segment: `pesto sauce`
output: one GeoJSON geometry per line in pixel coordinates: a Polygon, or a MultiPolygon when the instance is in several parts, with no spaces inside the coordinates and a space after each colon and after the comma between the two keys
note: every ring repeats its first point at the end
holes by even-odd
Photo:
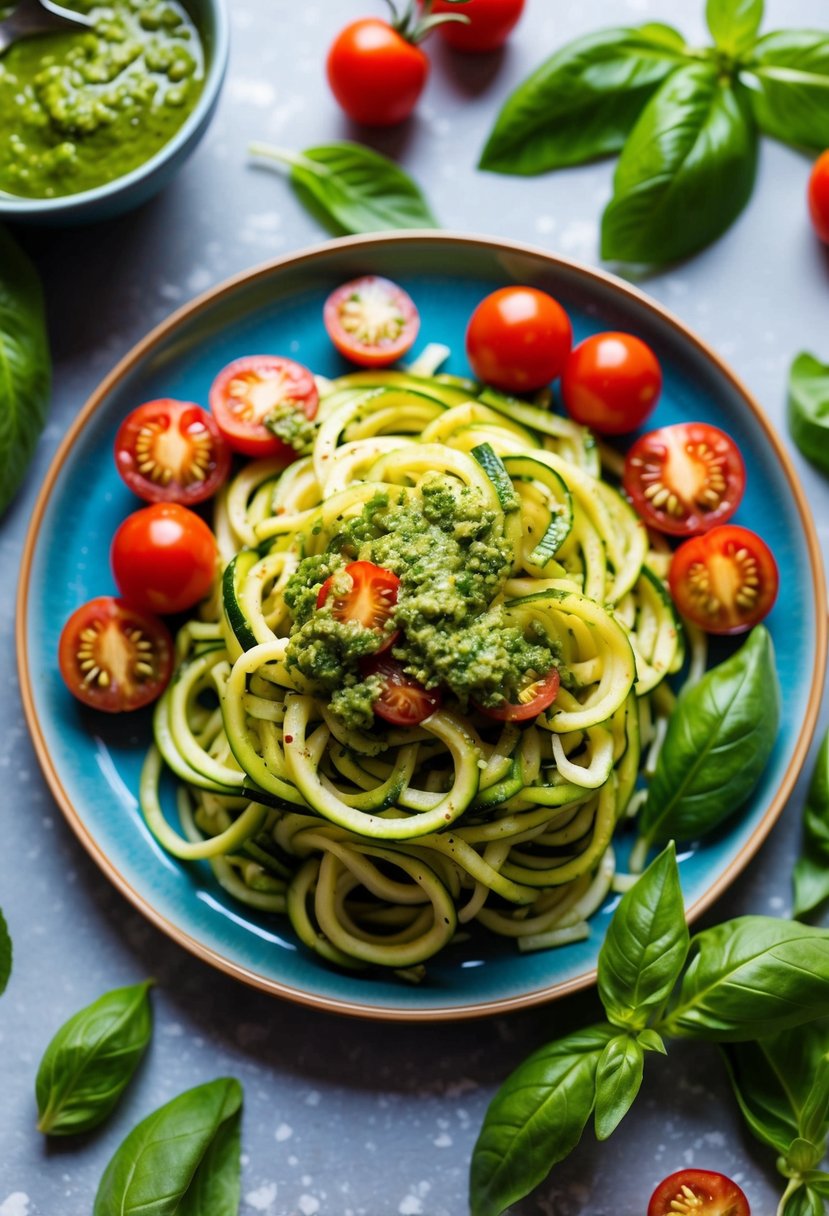
{"type": "Polygon", "coordinates": [[[26,39],[12,46],[0,59],[0,192],[22,197],[43,198],[63,197],[99,186],[126,174],[146,162],[170,140],[195,107],[204,83],[204,58],[200,38],[192,21],[178,0],[116,0],[105,6],[90,0],[65,0],[66,6],[93,17],[94,30],[67,31],[26,39]]]}

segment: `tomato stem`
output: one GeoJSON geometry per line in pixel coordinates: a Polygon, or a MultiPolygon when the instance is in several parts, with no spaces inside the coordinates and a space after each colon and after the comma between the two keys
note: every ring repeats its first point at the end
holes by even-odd
{"type": "MultiPolygon", "coordinates": [[[[433,15],[431,11],[433,0],[422,0],[420,7],[420,16],[417,15],[417,0],[409,0],[404,9],[399,12],[395,0],[385,0],[391,12],[391,26],[407,41],[416,46],[437,26],[451,22],[469,24],[469,18],[461,13],[446,13],[433,15]]],[[[466,4],[470,0],[447,0],[448,3],[459,5],[466,4]]]]}

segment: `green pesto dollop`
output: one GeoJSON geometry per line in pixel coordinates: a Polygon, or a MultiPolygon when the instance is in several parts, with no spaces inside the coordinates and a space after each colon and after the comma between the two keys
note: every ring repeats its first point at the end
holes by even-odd
{"type": "Polygon", "coordinates": [[[105,6],[92,0],[66,0],[66,6],[91,17],[94,28],[29,38],[13,45],[0,61],[0,191],[17,196],[37,198],[63,197],[99,186],[124,175],[146,162],[172,138],[196,105],[204,81],[204,59],[200,38],[192,21],[178,0],[114,0],[105,6]]]}
{"type": "Polygon", "coordinates": [[[319,427],[306,417],[305,413],[294,404],[282,401],[264,420],[265,425],[275,437],[292,449],[300,456],[309,455],[313,449],[314,440],[319,427]]]}
{"type": "Polygon", "coordinates": [[[401,634],[390,652],[408,674],[428,688],[439,687],[454,696],[463,710],[472,702],[492,708],[514,699],[528,680],[546,674],[556,662],[556,651],[539,627],[525,630],[510,624],[505,609],[492,603],[502,590],[513,564],[511,546],[503,535],[498,514],[487,506],[480,493],[444,474],[434,473],[423,479],[418,499],[393,503],[385,493],[375,496],[358,516],[346,523],[325,554],[304,559],[286,587],[286,601],[294,619],[286,660],[319,684],[320,689],[335,693],[330,707],[348,725],[368,726],[369,694],[359,676],[359,660],[376,651],[384,639],[356,623],[335,621],[329,606],[315,607],[319,588],[328,576],[347,578],[343,567],[350,561],[367,560],[394,572],[402,580],[391,625],[401,634]]]}

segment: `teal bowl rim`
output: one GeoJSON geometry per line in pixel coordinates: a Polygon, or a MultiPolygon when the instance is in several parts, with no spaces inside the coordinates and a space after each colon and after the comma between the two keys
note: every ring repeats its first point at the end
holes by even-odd
{"type": "Polygon", "coordinates": [[[225,0],[206,0],[214,15],[215,26],[212,49],[202,92],[195,107],[174,136],[149,159],[128,173],[92,189],[49,199],[25,198],[0,191],[0,220],[13,220],[31,215],[58,214],[63,211],[79,212],[128,192],[176,156],[202,124],[207,121],[219,95],[227,68],[230,40],[228,11],[225,0]]]}
{"type": "Polygon", "coordinates": [[[752,835],[702,896],[686,909],[686,920],[694,921],[723,893],[756,853],[782,811],[803,766],[818,719],[826,670],[829,621],[822,555],[809,504],[789,454],[754,396],[715,351],[668,308],[617,276],[529,244],[486,236],[427,229],[337,238],[286,254],[234,275],[180,307],[135,344],[93,391],[66,433],[46,473],[31,516],[21,560],[16,607],[16,651],[21,698],[30,736],[44,777],[71,830],[105,876],[156,928],[200,960],[252,987],[308,1007],[375,1021],[438,1022],[474,1019],[542,1004],[591,986],[596,982],[596,969],[517,995],[492,998],[460,1006],[417,1009],[372,1004],[370,1000],[336,998],[314,993],[265,977],[190,936],[132,887],[91,834],[68,796],[46,745],[35,706],[28,655],[28,595],[32,564],[41,524],[56,479],[76,439],[116,385],[183,321],[206,309],[223,296],[293,265],[312,262],[338,251],[363,251],[393,243],[414,248],[422,242],[486,249],[502,254],[525,256],[591,280],[639,304],[680,334],[686,343],[708,361],[737,392],[760,425],[790,488],[801,523],[808,556],[815,610],[815,657],[802,729],[779,785],[752,835]]]}

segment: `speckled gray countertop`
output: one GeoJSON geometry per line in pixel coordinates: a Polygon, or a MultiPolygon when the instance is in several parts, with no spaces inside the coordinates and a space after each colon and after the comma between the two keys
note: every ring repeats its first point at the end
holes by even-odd
{"type": "MultiPolygon", "coordinates": [[[[110,887],[66,827],[40,775],[22,718],[14,662],[14,591],[23,538],[37,489],[62,433],[96,383],[134,342],[177,305],[232,273],[321,238],[280,178],[246,166],[245,145],[258,138],[295,148],[357,134],[339,113],[322,80],[323,55],[336,29],[362,12],[381,12],[380,0],[231,0],[233,37],[230,71],[218,114],[204,143],[164,195],[133,215],[90,230],[22,234],[44,273],[56,365],[56,386],[51,419],[24,490],[0,526],[0,618],[2,837],[0,896],[15,942],[15,971],[0,1005],[0,1216],[87,1216],[105,1163],[126,1132],[144,1114],[185,1088],[223,1073],[245,1083],[243,1216],[464,1216],[469,1156],[487,1103],[497,1084],[531,1048],[596,1014],[591,994],[506,1018],[442,1026],[372,1025],[301,1009],[246,989],[195,960],[156,931],[110,887]],[[157,1031],[148,1058],[115,1117],[96,1135],[47,1146],[34,1129],[33,1079],[40,1054],[57,1025],[102,991],[154,975],[157,1031]]],[[[433,75],[415,120],[375,141],[418,176],[445,226],[527,240],[591,263],[597,262],[597,220],[609,190],[611,166],[606,163],[530,180],[477,174],[472,166],[499,101],[556,44],[602,25],[658,19],[677,21],[692,39],[702,39],[701,0],[680,5],[674,0],[530,0],[525,18],[503,56],[461,61],[435,45],[433,75]]],[[[645,287],[712,344],[752,389],[782,433],[786,369],[793,354],[803,347],[829,359],[829,260],[811,236],[803,201],[809,162],[793,151],[765,141],[754,199],[725,238],[692,261],[650,279],[645,287]]],[[[634,1112],[605,1146],[587,1134],[581,1147],[515,1216],[641,1216],[654,1182],[687,1163],[723,1170],[742,1182],[756,1216],[769,1216],[780,1192],[771,1161],[740,1127],[715,1052],[679,1046],[665,1065],[651,1069],[634,1112]]],[[[781,820],[747,871],[713,910],[713,920],[751,911],[785,915],[805,786],[802,780],[781,820]]],[[[769,0],[766,27],[827,25],[826,0],[769,0]]],[[[829,554],[829,487],[795,452],[795,459],[829,554]]]]}

